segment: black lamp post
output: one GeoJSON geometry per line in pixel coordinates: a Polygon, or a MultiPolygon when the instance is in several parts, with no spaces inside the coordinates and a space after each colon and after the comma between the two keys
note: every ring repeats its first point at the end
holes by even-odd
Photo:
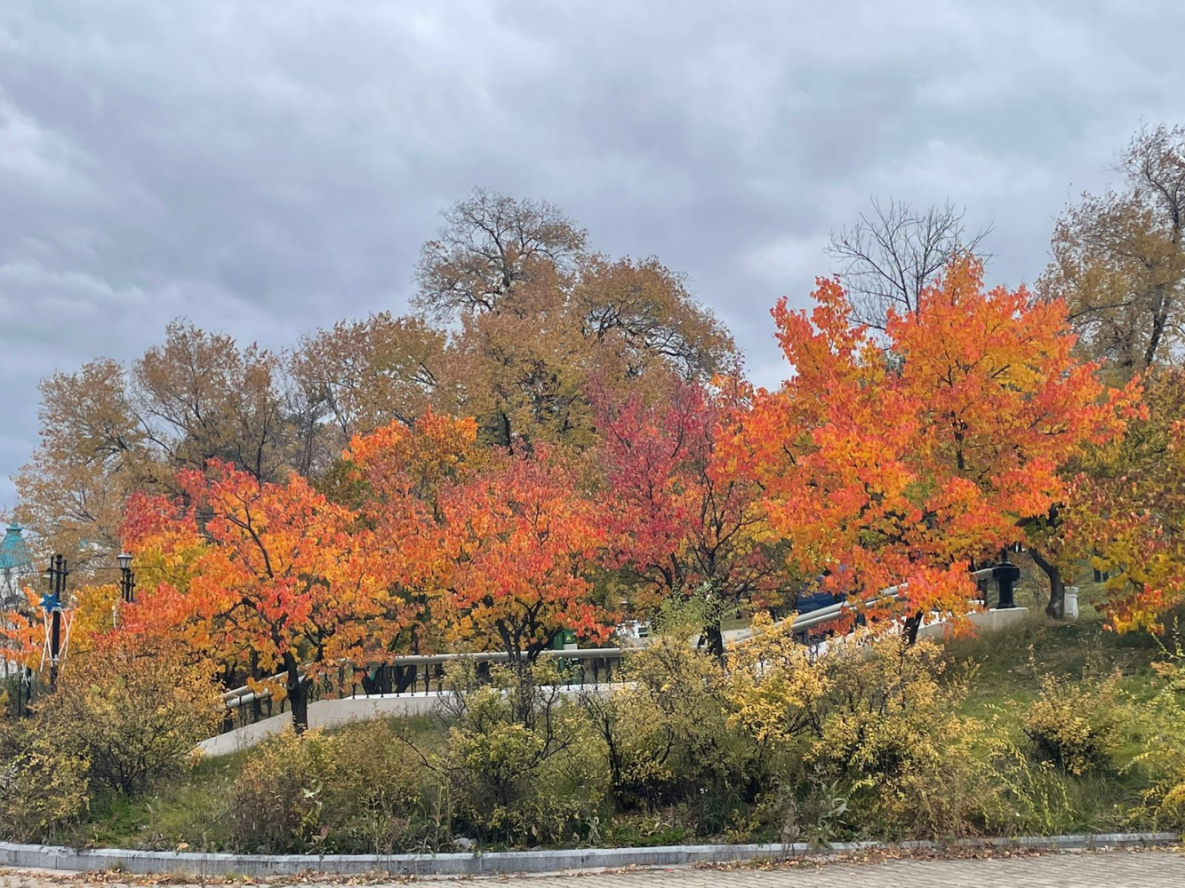
{"type": "Polygon", "coordinates": [[[1014,600],[1014,584],[1019,578],[1021,573],[1020,568],[1009,561],[1007,548],[1001,552],[1002,557],[1000,562],[992,568],[992,576],[998,585],[999,594],[998,609],[1008,609],[1017,607],[1014,600]]]}
{"type": "Polygon", "coordinates": [[[51,557],[49,566],[44,575],[45,589],[42,599],[42,606],[47,611],[50,621],[49,655],[50,659],[50,689],[55,690],[56,686],[61,647],[62,625],[62,597],[65,591],[66,578],[68,574],[66,559],[60,554],[56,554],[51,557]]]}
{"type": "Polygon", "coordinates": [[[135,578],[131,568],[132,560],[132,555],[125,552],[118,555],[116,559],[121,572],[121,581],[120,585],[122,596],[122,600],[127,603],[134,603],[135,599],[135,578]]]}

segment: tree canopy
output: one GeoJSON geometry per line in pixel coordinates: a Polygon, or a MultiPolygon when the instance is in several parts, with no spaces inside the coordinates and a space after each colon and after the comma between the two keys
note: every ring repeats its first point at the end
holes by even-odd
{"type": "MultiPolygon", "coordinates": [[[[584,644],[606,644],[625,613],[649,617],[691,600],[706,604],[700,633],[716,656],[725,656],[722,616],[731,608],[781,615],[817,583],[862,603],[874,627],[933,610],[958,619],[974,607],[968,567],[1019,543],[1050,576],[1052,616],[1063,581],[1090,563],[1110,574],[1106,611],[1114,629],[1160,628],[1185,595],[1181,489],[1185,486],[1185,385],[1179,359],[1181,130],[1143,130],[1122,160],[1127,190],[1084,199],[1057,224],[1052,264],[1036,290],[987,285],[961,218],[950,206],[921,215],[893,202],[838,241],[849,264],[840,278],[818,280],[809,311],[781,299],[772,310],[773,329],[786,359],[785,383],[767,390],[748,381],[730,332],[692,296],[684,278],[655,258],[613,257],[589,249],[589,235],[553,205],[479,190],[444,213],[444,229],[420,251],[414,315],[381,312],[310,332],[290,351],[277,353],[178,320],[137,361],[100,359],[42,381],[42,441],[17,480],[20,517],[48,549],[68,553],[80,582],[76,644],[172,637],[197,660],[218,664],[224,684],[244,682],[290,698],[297,727],[307,724],[308,680],[328,668],[363,670],[405,654],[499,650],[524,667],[569,630],[584,644]],[[137,557],[137,603],[122,605],[103,565],[124,548],[137,557]],[[874,246],[896,257],[890,269],[869,252],[874,246]]],[[[36,628],[30,605],[20,602],[0,623],[13,661],[29,662],[36,628]]]]}

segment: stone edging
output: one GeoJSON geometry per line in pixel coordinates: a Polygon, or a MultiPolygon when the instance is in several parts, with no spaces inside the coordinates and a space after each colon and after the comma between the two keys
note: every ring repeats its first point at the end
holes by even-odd
{"type": "MultiPolygon", "coordinates": [[[[837,843],[824,850],[804,844],[691,845],[636,848],[573,849],[514,852],[372,855],[261,855],[70,848],[0,842],[0,866],[75,871],[117,870],[135,874],[179,874],[193,876],[279,876],[310,872],[331,874],[472,875],[522,872],[541,873],[580,869],[674,866],[708,862],[730,862],[887,848],[920,849],[944,847],[941,843],[917,841],[890,847],[881,843],[837,843]]],[[[945,847],[1037,849],[1088,849],[1171,844],[1180,838],[1175,833],[1135,833],[961,840],[945,847]]]]}

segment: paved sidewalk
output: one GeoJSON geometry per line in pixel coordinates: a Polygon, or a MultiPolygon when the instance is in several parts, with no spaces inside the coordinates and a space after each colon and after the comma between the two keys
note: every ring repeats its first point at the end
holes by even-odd
{"type": "MultiPolygon", "coordinates": [[[[1150,851],[1078,852],[1055,853],[1038,856],[935,860],[906,859],[875,863],[834,862],[815,866],[793,866],[769,870],[744,868],[712,869],[685,868],[568,875],[463,878],[465,883],[494,883],[505,888],[1029,888],[1178,888],[1185,885],[1185,855],[1177,851],[1150,851]]],[[[102,882],[108,888],[128,883],[111,874],[86,876],[40,871],[0,870],[0,888],[46,888],[102,882]]],[[[347,880],[321,883],[315,878],[265,880],[272,886],[297,884],[304,888],[346,884],[347,880]]],[[[379,884],[355,878],[347,881],[377,888],[379,884]]],[[[393,879],[391,884],[407,885],[407,880],[393,879]]],[[[416,879],[437,882],[453,879],[416,879]]]]}
{"type": "Polygon", "coordinates": [[[899,860],[880,863],[854,864],[837,862],[810,868],[795,867],[766,871],[748,869],[706,870],[693,869],[593,875],[581,877],[576,882],[561,877],[511,878],[506,883],[517,888],[987,888],[1149,888],[1185,888],[1185,856],[1175,852],[1153,851],[1122,852],[1064,853],[1028,857],[940,860],[899,860]]]}

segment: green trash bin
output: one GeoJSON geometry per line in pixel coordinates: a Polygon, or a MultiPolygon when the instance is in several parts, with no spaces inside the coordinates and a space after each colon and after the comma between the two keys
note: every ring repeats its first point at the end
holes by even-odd
{"type": "MultiPolygon", "coordinates": [[[[557,658],[557,668],[562,681],[569,686],[576,682],[582,683],[581,665],[576,661],[563,658],[557,658]]],[[[561,651],[576,645],[576,636],[574,631],[570,629],[563,629],[553,638],[552,649],[561,651]]]]}
{"type": "Polygon", "coordinates": [[[552,645],[554,650],[562,650],[566,649],[568,645],[576,645],[576,636],[574,630],[568,629],[563,629],[554,637],[552,645]]]}

